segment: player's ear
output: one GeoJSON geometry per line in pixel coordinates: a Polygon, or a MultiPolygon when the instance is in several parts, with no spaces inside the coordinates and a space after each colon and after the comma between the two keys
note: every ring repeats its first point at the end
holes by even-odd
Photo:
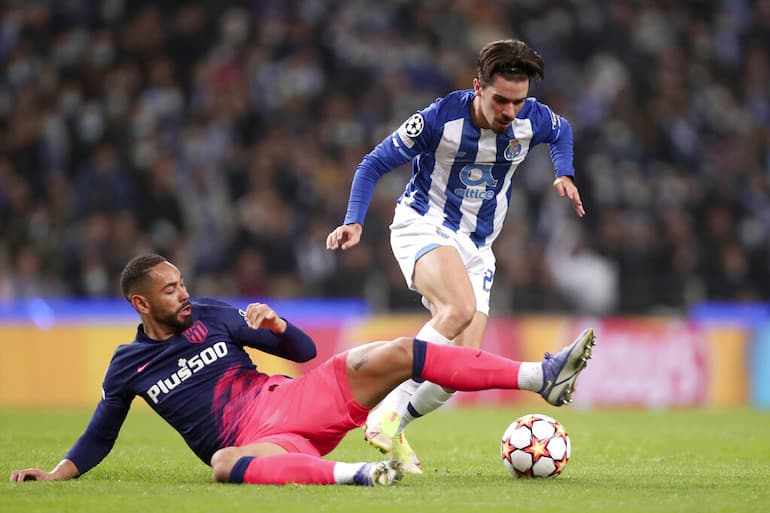
{"type": "Polygon", "coordinates": [[[478,78],[474,78],[473,81],[473,87],[475,91],[477,96],[478,96],[481,90],[481,84],[478,78]]]}
{"type": "Polygon", "coordinates": [[[130,302],[137,312],[144,314],[148,313],[150,308],[147,300],[145,297],[138,294],[133,294],[130,299],[130,302]]]}

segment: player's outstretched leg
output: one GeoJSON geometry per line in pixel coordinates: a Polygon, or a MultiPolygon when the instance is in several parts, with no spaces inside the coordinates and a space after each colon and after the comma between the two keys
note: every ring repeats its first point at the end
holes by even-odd
{"type": "Polygon", "coordinates": [[[413,376],[427,380],[450,389],[464,391],[476,391],[496,388],[505,389],[522,389],[537,392],[553,405],[560,406],[570,401],[578,374],[586,367],[587,361],[591,356],[591,349],[595,343],[595,338],[592,328],[580,334],[577,339],[555,355],[547,354],[543,362],[519,362],[483,351],[466,347],[435,345],[414,338],[413,345],[413,376]]]}
{"type": "Polygon", "coordinates": [[[574,391],[574,385],[580,371],[586,367],[588,361],[591,357],[592,348],[595,344],[596,340],[593,330],[589,328],[583,331],[574,341],[559,352],[553,355],[546,353],[545,358],[542,363],[543,375],[543,385],[539,392],[546,401],[555,406],[560,406],[571,401],[571,397],[574,391]]]}
{"type": "MultiPolygon", "coordinates": [[[[521,362],[469,347],[435,344],[417,338],[411,339],[404,337],[387,342],[376,342],[356,348],[347,353],[347,369],[349,382],[354,395],[361,405],[368,405],[379,402],[382,398],[383,388],[387,392],[404,380],[408,369],[414,379],[428,381],[450,390],[475,391],[498,388],[527,390],[538,393],[553,405],[560,406],[570,401],[578,374],[586,367],[595,339],[593,329],[588,329],[569,345],[555,355],[547,354],[543,362],[521,362]]],[[[400,421],[397,415],[391,419],[394,428],[400,421]]],[[[402,463],[409,458],[397,457],[402,463]]]]}
{"type": "Polygon", "coordinates": [[[402,470],[399,461],[390,461],[349,463],[326,460],[314,455],[299,453],[285,453],[262,457],[248,456],[236,456],[243,451],[238,448],[227,448],[219,451],[212,459],[215,480],[222,482],[253,484],[283,485],[288,484],[319,484],[323,485],[340,484],[366,486],[392,486],[402,478],[402,470]],[[237,459],[232,463],[233,457],[237,459]]]}

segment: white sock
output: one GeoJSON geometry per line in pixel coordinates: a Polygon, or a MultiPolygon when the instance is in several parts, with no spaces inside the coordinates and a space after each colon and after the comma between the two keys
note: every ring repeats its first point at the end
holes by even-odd
{"type": "Polygon", "coordinates": [[[404,412],[399,430],[403,430],[408,423],[435,410],[447,402],[453,396],[454,392],[449,392],[440,386],[430,382],[423,382],[411,398],[405,412],[404,412]]]}
{"type": "Polygon", "coordinates": [[[340,484],[353,484],[354,482],[353,478],[358,471],[366,464],[365,462],[353,463],[335,462],[334,469],[333,471],[335,483],[340,484]]]}
{"type": "Polygon", "coordinates": [[[521,362],[518,374],[518,381],[519,389],[537,392],[542,388],[543,384],[542,362],[521,362]]]}
{"type": "Polygon", "coordinates": [[[415,337],[416,338],[425,341],[429,342],[446,344],[450,344],[453,342],[443,335],[434,328],[430,323],[426,323],[419,331],[415,337]]]}
{"type": "MultiPolygon", "coordinates": [[[[410,400],[412,396],[421,384],[421,383],[412,379],[408,379],[400,384],[387,395],[379,404],[376,408],[377,411],[398,412],[399,414],[406,409],[406,405],[410,400]]],[[[372,410],[371,414],[376,410],[372,410]]]]}
{"type": "MultiPolygon", "coordinates": [[[[408,379],[393,390],[381,401],[377,407],[370,412],[370,416],[380,414],[374,412],[387,411],[394,411],[399,413],[403,418],[407,409],[407,405],[414,394],[424,383],[416,381],[412,379],[408,379]]],[[[437,343],[452,344],[450,340],[433,328],[430,323],[426,323],[418,332],[415,338],[430,342],[437,343]]],[[[405,425],[402,419],[402,428],[405,425]]],[[[366,424],[371,424],[368,420],[366,424]]]]}

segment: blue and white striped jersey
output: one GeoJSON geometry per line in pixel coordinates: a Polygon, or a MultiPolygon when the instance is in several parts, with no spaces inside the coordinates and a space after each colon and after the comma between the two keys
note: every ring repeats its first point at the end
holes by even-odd
{"type": "Polygon", "coordinates": [[[477,128],[472,121],[471,114],[474,89],[451,92],[412,116],[365,157],[356,169],[344,224],[363,223],[377,180],[384,174],[412,160],[412,176],[399,200],[427,218],[454,231],[468,234],[479,248],[491,245],[500,232],[509,205],[512,176],[531,148],[540,143],[548,143],[557,176],[574,176],[572,131],[568,122],[544,104],[529,97],[506,133],[477,128]]]}

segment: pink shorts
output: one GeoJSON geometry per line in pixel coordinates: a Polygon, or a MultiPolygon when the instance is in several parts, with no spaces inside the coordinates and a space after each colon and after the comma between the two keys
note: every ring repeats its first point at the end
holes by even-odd
{"type": "Polygon", "coordinates": [[[296,380],[278,375],[271,376],[264,384],[261,392],[250,405],[244,417],[235,445],[240,446],[258,442],[275,443],[288,451],[322,456],[332,451],[349,431],[364,424],[369,410],[353,398],[346,372],[346,352],[335,356],[296,380]]]}

